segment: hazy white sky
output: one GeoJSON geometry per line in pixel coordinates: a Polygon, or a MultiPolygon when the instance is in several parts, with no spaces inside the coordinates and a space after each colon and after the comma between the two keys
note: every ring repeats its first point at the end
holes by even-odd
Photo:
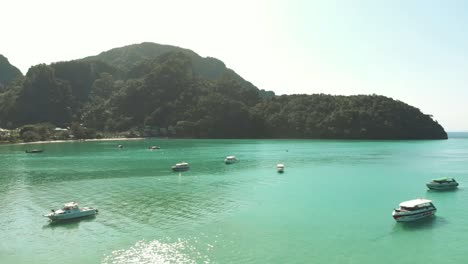
{"type": "Polygon", "coordinates": [[[425,113],[430,114],[449,131],[468,130],[468,108],[465,102],[468,97],[468,30],[468,1],[376,0],[308,1],[295,0],[281,1],[269,0],[246,1],[199,0],[131,1],[84,0],[76,1],[52,0],[1,0],[0,5],[0,23],[1,27],[0,52],[25,73],[29,67],[36,64],[75,59],[97,54],[108,49],[146,41],[183,47],[193,50],[202,56],[216,57],[259,88],[274,91],[278,94],[317,93],[350,95],[355,94],[380,94],[400,100],[419,108],[425,113]]]}

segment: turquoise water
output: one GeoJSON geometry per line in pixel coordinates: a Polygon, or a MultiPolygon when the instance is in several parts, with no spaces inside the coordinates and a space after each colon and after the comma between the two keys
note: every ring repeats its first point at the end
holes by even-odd
{"type": "Polygon", "coordinates": [[[468,138],[459,137],[441,141],[331,141],[309,140],[159,140],[65,143],[30,145],[0,145],[0,263],[374,263],[468,263],[468,138]],[[390,215],[399,202],[419,197],[431,198],[438,209],[436,217],[414,224],[396,223],[390,215]],[[78,201],[83,206],[93,206],[100,210],[96,217],[52,225],[42,215],[68,201],[78,201]],[[428,192],[424,185],[431,177],[454,176],[460,183],[460,189],[450,192],[428,192]],[[191,170],[181,173],[171,173],[170,166],[181,161],[190,162],[191,170]],[[241,162],[225,166],[223,158],[234,154],[241,162]],[[46,152],[39,154],[25,154],[24,149],[43,148],[46,152]],[[285,163],[285,174],[276,173],[276,163],[285,163]],[[160,150],[147,150],[152,144],[161,146],[160,150]],[[116,144],[124,144],[124,149],[118,149],[116,144]]]}

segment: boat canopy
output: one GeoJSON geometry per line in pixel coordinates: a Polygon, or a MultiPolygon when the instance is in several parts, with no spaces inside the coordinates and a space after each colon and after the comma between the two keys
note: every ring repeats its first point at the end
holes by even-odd
{"type": "Polygon", "coordinates": [[[431,180],[434,182],[444,182],[451,181],[455,181],[454,178],[444,177],[440,178],[438,178],[431,180]]]}
{"type": "Polygon", "coordinates": [[[63,209],[66,210],[67,210],[78,207],[78,203],[76,202],[68,202],[70,203],[66,203],[63,205],[63,209]]]}
{"type": "Polygon", "coordinates": [[[280,168],[284,168],[284,164],[277,164],[277,167],[280,168]]]}
{"type": "Polygon", "coordinates": [[[234,156],[227,156],[226,159],[236,159],[236,157],[234,156]]]}
{"type": "Polygon", "coordinates": [[[408,208],[415,207],[425,204],[431,203],[433,201],[425,199],[418,198],[420,199],[416,199],[403,202],[399,204],[400,207],[404,207],[408,208]]]}

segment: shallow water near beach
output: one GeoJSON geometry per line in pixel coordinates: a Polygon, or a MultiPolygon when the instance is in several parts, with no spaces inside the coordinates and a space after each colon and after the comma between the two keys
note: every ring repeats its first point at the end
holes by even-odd
{"type": "Polygon", "coordinates": [[[360,263],[466,263],[468,238],[468,138],[462,136],[438,141],[344,141],[322,140],[173,140],[151,139],[136,141],[77,142],[33,145],[0,145],[0,263],[360,263]],[[436,217],[415,223],[403,224],[394,222],[390,212],[399,202],[419,197],[431,199],[438,209],[436,217]],[[69,201],[78,201],[80,205],[99,208],[99,215],[93,217],[51,225],[43,215],[69,201]],[[425,184],[431,179],[443,176],[455,177],[460,184],[458,190],[446,192],[427,191],[425,184]],[[191,170],[181,173],[173,173],[170,166],[183,161],[190,163],[191,170]],[[240,162],[225,166],[223,158],[234,154],[240,162]],[[45,149],[41,154],[26,154],[24,150],[34,148],[45,149]],[[282,175],[276,172],[276,163],[285,163],[285,171],[282,175]],[[148,150],[153,145],[161,146],[160,150],[148,150]],[[117,148],[117,144],[124,144],[122,149],[117,148]]]}

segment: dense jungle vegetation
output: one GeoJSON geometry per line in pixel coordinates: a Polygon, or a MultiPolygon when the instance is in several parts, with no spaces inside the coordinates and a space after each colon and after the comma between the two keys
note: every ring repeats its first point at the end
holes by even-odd
{"type": "Polygon", "coordinates": [[[94,137],[96,133],[125,132],[135,136],[161,136],[203,138],[316,138],[339,139],[446,139],[448,134],[432,117],[407,104],[384,96],[372,95],[336,96],[321,94],[302,94],[277,96],[272,92],[259,89],[225,66],[223,62],[214,58],[202,58],[193,51],[176,47],[151,43],[141,43],[107,51],[98,55],[78,60],[36,65],[30,68],[24,77],[5,57],[0,56],[0,127],[10,129],[35,124],[46,124],[51,127],[72,127],[76,138],[94,137]]]}

